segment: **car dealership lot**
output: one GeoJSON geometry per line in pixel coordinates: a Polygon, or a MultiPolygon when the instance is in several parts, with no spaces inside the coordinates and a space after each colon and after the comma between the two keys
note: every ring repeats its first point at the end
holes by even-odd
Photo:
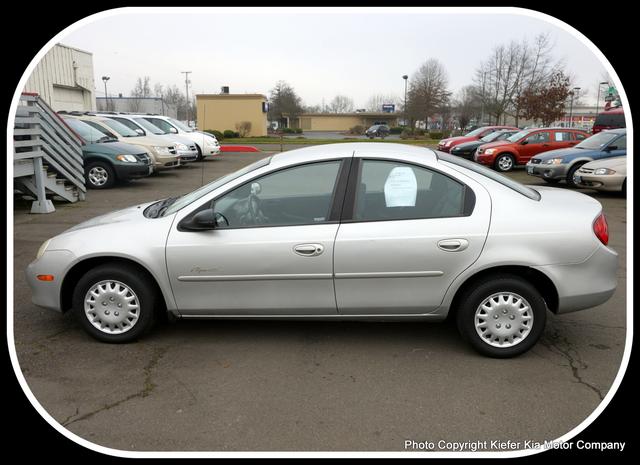
{"type": "MultiPolygon", "coordinates": [[[[573,428],[591,413],[609,389],[621,362],[625,339],[626,281],[626,201],[622,196],[585,191],[602,202],[609,222],[612,247],[620,253],[619,286],[613,298],[598,308],[556,317],[550,315],[542,341],[529,352],[516,359],[496,360],[479,356],[461,340],[452,324],[402,323],[211,321],[188,321],[162,325],[136,344],[114,346],[98,343],[87,336],[69,314],[64,316],[33,306],[23,273],[43,241],[77,223],[118,208],[187,192],[210,180],[269,154],[227,154],[216,160],[187,166],[105,191],[89,191],[87,201],[69,205],[57,204],[57,211],[49,215],[28,215],[27,203],[16,206],[14,241],[15,341],[21,368],[36,397],[57,421],[84,438],[106,447],[138,450],[404,450],[404,441],[525,440],[555,439],[573,428]]],[[[544,183],[518,170],[508,175],[530,184],[544,183]]]]}

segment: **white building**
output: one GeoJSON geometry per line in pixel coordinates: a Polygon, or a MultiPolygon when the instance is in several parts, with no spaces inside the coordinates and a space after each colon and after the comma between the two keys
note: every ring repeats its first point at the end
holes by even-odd
{"type": "Polygon", "coordinates": [[[72,111],[95,111],[96,107],[94,91],[94,81],[93,58],[91,53],[57,43],[40,61],[27,81],[23,91],[29,93],[37,93],[55,111],[63,110],[72,111]]]}
{"type": "Polygon", "coordinates": [[[117,97],[96,97],[97,111],[111,111],[122,112],[145,113],[157,114],[177,118],[177,110],[175,106],[169,104],[159,97],[125,97],[121,94],[117,97]]]}

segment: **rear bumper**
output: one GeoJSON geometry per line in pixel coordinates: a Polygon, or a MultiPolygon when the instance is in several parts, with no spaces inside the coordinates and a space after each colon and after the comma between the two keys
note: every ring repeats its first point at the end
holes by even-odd
{"type": "Polygon", "coordinates": [[[594,307],[607,301],[613,294],[617,286],[618,255],[613,249],[600,245],[590,257],[582,263],[566,265],[550,265],[534,267],[549,277],[555,284],[559,297],[557,313],[566,313],[594,307]]]}

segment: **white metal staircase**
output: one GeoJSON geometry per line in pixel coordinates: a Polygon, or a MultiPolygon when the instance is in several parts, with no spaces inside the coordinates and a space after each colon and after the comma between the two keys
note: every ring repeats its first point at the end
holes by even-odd
{"type": "Polygon", "coordinates": [[[49,213],[55,211],[52,201],[47,196],[70,202],[84,200],[86,192],[81,142],[52,109],[37,94],[22,94],[17,111],[14,126],[14,188],[26,195],[36,198],[31,207],[31,213],[49,213]]]}

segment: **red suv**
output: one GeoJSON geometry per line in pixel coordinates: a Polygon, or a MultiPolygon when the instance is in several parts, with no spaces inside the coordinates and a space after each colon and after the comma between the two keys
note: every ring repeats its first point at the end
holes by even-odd
{"type": "Polygon", "coordinates": [[[510,126],[485,126],[476,129],[463,136],[453,137],[441,140],[438,144],[438,150],[448,153],[451,149],[453,147],[459,144],[477,140],[495,131],[507,129],[514,130],[518,130],[518,128],[510,126]]]}
{"type": "Polygon", "coordinates": [[[476,162],[493,167],[498,171],[506,172],[511,170],[517,165],[522,165],[527,163],[531,157],[546,151],[570,147],[589,137],[588,133],[582,130],[566,128],[536,128],[520,131],[504,140],[481,145],[477,150],[474,158],[476,162]]]}
{"type": "Polygon", "coordinates": [[[626,128],[625,116],[622,107],[617,107],[612,109],[603,111],[597,115],[592,129],[592,133],[595,134],[601,131],[611,129],[626,128]]]}

